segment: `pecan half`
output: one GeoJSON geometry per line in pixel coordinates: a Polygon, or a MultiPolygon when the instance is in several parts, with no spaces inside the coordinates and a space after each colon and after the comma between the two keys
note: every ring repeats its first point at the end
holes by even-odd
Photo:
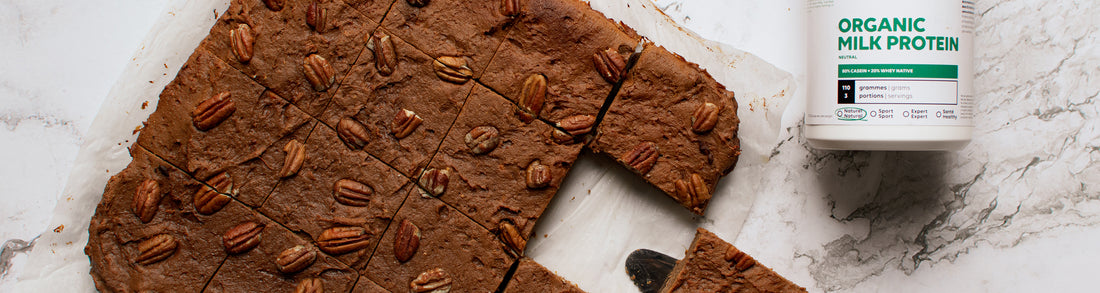
{"type": "Polygon", "coordinates": [[[300,142],[295,139],[291,139],[284,147],[286,154],[283,166],[279,173],[279,178],[286,178],[295,175],[300,169],[304,163],[305,158],[306,160],[305,146],[300,142]]]}
{"type": "Polygon", "coordinates": [[[451,83],[460,84],[464,84],[472,78],[473,73],[467,63],[466,59],[462,57],[448,56],[441,56],[433,62],[435,73],[440,79],[451,83]]]}
{"type": "Polygon", "coordinates": [[[726,261],[730,262],[732,267],[737,271],[743,271],[755,265],[755,260],[754,260],[746,254],[735,248],[730,245],[725,253],[724,258],[726,261]]]}
{"type": "Polygon", "coordinates": [[[264,3],[270,10],[275,11],[279,11],[283,9],[285,0],[263,0],[264,3]]]}
{"type": "Polygon", "coordinates": [[[369,186],[363,183],[350,179],[345,178],[337,181],[334,185],[334,195],[336,201],[342,204],[352,206],[367,206],[370,201],[370,197],[374,190],[369,186]]]}
{"type": "Polygon", "coordinates": [[[153,219],[158,210],[159,203],[163,194],[157,181],[152,179],[148,179],[144,181],[136,188],[132,204],[132,211],[143,223],[147,223],[153,219]]]}
{"type": "Polygon", "coordinates": [[[315,262],[316,258],[316,252],[308,247],[303,245],[298,245],[285,250],[276,258],[275,262],[280,272],[289,274],[301,271],[307,268],[315,262]]]}
{"type": "Polygon", "coordinates": [[[308,278],[300,280],[294,292],[297,293],[324,293],[324,288],[322,280],[318,278],[308,278]]]}
{"type": "Polygon", "coordinates": [[[481,155],[492,151],[499,145],[500,141],[499,131],[494,126],[480,126],[472,129],[465,135],[464,140],[466,144],[474,155],[481,155]]]}
{"type": "Polygon", "coordinates": [[[619,159],[636,172],[643,175],[649,172],[655,164],[659,156],[659,152],[655,143],[647,141],[635,146],[632,151],[624,155],[619,159]]]}
{"type": "Polygon", "coordinates": [[[408,4],[414,7],[423,7],[429,4],[430,2],[430,0],[407,0],[408,4]]]}
{"type": "Polygon", "coordinates": [[[243,23],[238,25],[237,29],[230,30],[230,40],[232,52],[240,63],[249,63],[253,56],[254,50],[253,46],[255,41],[253,33],[250,26],[243,23]]]}
{"type": "Polygon", "coordinates": [[[335,83],[335,70],[325,58],[317,54],[311,54],[304,59],[303,64],[303,71],[306,78],[315,91],[325,91],[332,85],[335,83]]]}
{"type": "Polygon", "coordinates": [[[327,29],[327,15],[328,13],[326,8],[320,6],[319,1],[313,1],[307,6],[306,18],[306,22],[308,26],[314,30],[319,33],[324,33],[327,29]]]}
{"type": "Polygon", "coordinates": [[[550,169],[546,165],[542,165],[540,161],[536,160],[529,165],[526,170],[526,184],[529,189],[538,189],[547,187],[553,179],[553,176],[550,169]]]}
{"type": "Polygon", "coordinates": [[[231,98],[231,93],[227,91],[217,94],[199,103],[191,113],[194,126],[201,131],[206,131],[211,129],[218,125],[232,115],[236,111],[235,104],[231,98]]]}
{"type": "Polygon", "coordinates": [[[593,54],[593,62],[598,73],[606,80],[611,83],[617,83],[622,79],[627,62],[624,57],[612,48],[607,49],[593,54]]]}
{"type": "Polygon", "coordinates": [[[445,192],[449,182],[450,170],[448,169],[442,169],[432,168],[425,171],[421,176],[419,181],[422,188],[425,188],[429,194],[437,197],[441,195],[445,192]]]}
{"type": "Polygon", "coordinates": [[[316,241],[318,247],[323,251],[330,254],[342,254],[347,253],[365,248],[369,243],[370,234],[362,227],[335,227],[324,230],[316,241]]]}
{"type": "Polygon", "coordinates": [[[391,132],[395,138],[400,139],[404,138],[411,134],[423,121],[415,112],[405,109],[401,109],[397,113],[391,125],[391,132]]]}
{"type": "Polygon", "coordinates": [[[345,117],[340,120],[337,125],[337,133],[339,137],[350,149],[355,150],[362,149],[366,144],[369,137],[369,133],[365,126],[359,122],[349,117],[345,117]]]}
{"type": "Polygon", "coordinates": [[[410,286],[411,292],[420,293],[446,293],[450,291],[453,282],[449,274],[440,268],[436,268],[423,272],[410,282],[410,286]]]}
{"type": "Polygon", "coordinates": [[[501,12],[504,16],[513,17],[518,15],[520,11],[520,0],[502,0],[501,8],[501,12]]]}
{"type": "Polygon", "coordinates": [[[576,115],[574,116],[570,116],[563,119],[555,124],[559,127],[563,129],[573,136],[577,136],[589,133],[592,127],[595,123],[596,117],[589,115],[576,115]]]}
{"type": "Polygon", "coordinates": [[[539,115],[544,105],[547,89],[547,78],[541,74],[533,74],[525,80],[518,103],[526,110],[535,116],[539,115]]]}
{"type": "Polygon", "coordinates": [[[700,205],[710,199],[711,195],[706,184],[698,173],[694,173],[688,178],[675,181],[675,188],[677,199],[682,203],[697,213],[702,213],[702,208],[700,205]]]}
{"type": "Polygon", "coordinates": [[[178,245],[178,241],[174,236],[167,234],[159,234],[157,235],[145,240],[138,244],[139,255],[135,261],[137,263],[141,265],[147,265],[161,261],[172,255],[177,249],[178,245]]]}
{"type": "Polygon", "coordinates": [[[261,233],[265,226],[255,222],[249,221],[240,224],[226,231],[223,237],[223,244],[229,254],[236,254],[246,252],[254,248],[259,245],[261,237],[261,233]]]}
{"type": "Polygon", "coordinates": [[[718,121],[719,109],[714,103],[705,102],[696,108],[691,118],[692,124],[692,130],[697,133],[704,133],[708,132],[714,128],[718,121]]]}
{"type": "Polygon", "coordinates": [[[551,129],[551,136],[554,141],[559,144],[570,144],[575,142],[575,138],[570,134],[566,132],[559,129],[551,129]]]}
{"type": "Polygon", "coordinates": [[[378,30],[367,43],[367,48],[372,51],[375,62],[376,68],[381,75],[385,76],[389,76],[395,71],[397,64],[397,60],[396,49],[390,36],[378,30]]]}
{"type": "Polygon", "coordinates": [[[412,258],[416,253],[419,247],[420,240],[422,236],[419,228],[414,224],[406,219],[400,223],[395,236],[393,246],[395,258],[400,262],[406,262],[412,258]]]}
{"type": "Polygon", "coordinates": [[[227,172],[221,172],[206,181],[211,186],[204,186],[199,188],[193,198],[193,203],[196,209],[200,214],[209,215],[218,211],[230,202],[232,198],[220,192],[233,192],[233,183],[227,172]]]}
{"type": "Polygon", "coordinates": [[[504,243],[518,255],[523,255],[526,244],[526,240],[520,234],[516,227],[510,221],[501,221],[499,229],[500,236],[504,243]]]}

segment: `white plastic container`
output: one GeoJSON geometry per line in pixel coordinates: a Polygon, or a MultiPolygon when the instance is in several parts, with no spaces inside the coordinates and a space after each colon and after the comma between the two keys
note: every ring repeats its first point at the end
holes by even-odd
{"type": "Polygon", "coordinates": [[[808,87],[805,135],[812,147],[824,149],[863,150],[956,150],[965,146],[971,139],[974,115],[973,74],[973,31],[976,19],[973,0],[807,0],[808,20],[808,87]]]}

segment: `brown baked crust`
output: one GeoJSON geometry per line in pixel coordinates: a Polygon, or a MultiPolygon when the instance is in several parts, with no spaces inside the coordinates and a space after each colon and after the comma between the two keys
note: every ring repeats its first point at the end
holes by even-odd
{"type": "Polygon", "coordinates": [[[605,154],[617,160],[696,214],[702,215],[719,179],[732,170],[740,154],[740,148],[737,132],[739,122],[734,94],[715,81],[706,71],[659,46],[647,45],[632,68],[599,127],[597,136],[590,146],[595,152],[605,154]],[[624,159],[636,146],[647,142],[654,143],[660,155],[650,171],[643,173],[633,168],[624,159]],[[692,131],[693,115],[697,107],[707,102],[715,104],[719,110],[717,123],[713,130],[700,134],[692,131]],[[677,195],[676,180],[690,182],[691,174],[698,174],[705,184],[707,192],[700,200],[693,201],[677,195]]]}
{"type": "Polygon", "coordinates": [[[343,0],[344,3],[359,10],[366,18],[376,23],[380,23],[392,5],[396,0],[343,0]]]}
{"type": "Polygon", "coordinates": [[[341,1],[319,1],[318,5],[327,12],[327,27],[322,34],[317,32],[306,23],[306,13],[312,0],[287,0],[281,11],[271,11],[260,0],[234,0],[231,6],[218,20],[200,46],[212,52],[220,58],[310,114],[316,116],[321,113],[343,78],[364,48],[366,37],[378,24],[341,1]],[[316,54],[327,60],[336,72],[336,83],[323,92],[315,91],[303,73],[303,60],[311,54],[316,54]],[[246,63],[240,62],[231,50],[230,31],[237,28],[239,24],[249,24],[255,38],[253,59],[246,63]]]}
{"type": "Polygon", "coordinates": [[[610,48],[620,52],[625,57],[629,57],[640,40],[639,36],[608,19],[601,13],[590,8],[588,4],[575,0],[541,0],[537,1],[522,1],[523,11],[480,80],[509,99],[518,103],[525,80],[532,74],[543,74],[547,80],[547,93],[540,117],[553,123],[574,115],[597,115],[615,84],[607,81],[598,74],[592,55],[610,48]]]}
{"type": "Polygon", "coordinates": [[[806,292],[805,289],[791,282],[765,266],[757,262],[749,256],[705,229],[698,228],[695,238],[685,254],[684,258],[678,262],[670,274],[660,292],[664,293],[669,292],[806,292]]]}
{"type": "MultiPolygon", "coordinates": [[[[582,143],[557,144],[552,137],[553,128],[541,121],[525,123],[517,117],[519,109],[508,101],[479,84],[471,94],[463,110],[431,164],[431,168],[452,170],[447,190],[439,198],[466,214],[483,226],[499,235],[501,222],[510,222],[525,240],[530,235],[537,220],[551,201],[581,150],[582,143]],[[484,154],[474,155],[465,142],[465,137],[470,130],[483,126],[493,126],[499,133],[499,146],[484,154]],[[536,160],[549,168],[553,178],[545,188],[528,188],[526,180],[526,168],[536,160]]],[[[523,247],[516,247],[517,252],[522,252],[523,247]]]]}
{"type": "Polygon", "coordinates": [[[332,129],[322,125],[316,128],[305,143],[306,160],[297,175],[280,182],[259,211],[294,231],[301,231],[317,240],[326,228],[353,226],[364,228],[371,236],[367,248],[334,256],[355,269],[361,269],[365,266],[380,238],[412,186],[409,180],[398,172],[362,151],[353,151],[344,146],[332,129]],[[339,203],[336,199],[334,189],[336,182],[343,179],[349,179],[368,185],[372,191],[365,206],[356,206],[339,203]]]}
{"type": "Polygon", "coordinates": [[[383,22],[382,26],[434,58],[445,56],[461,56],[470,59],[470,68],[474,71],[475,77],[480,76],[481,71],[490,60],[501,42],[504,30],[511,19],[502,14],[500,6],[502,1],[433,0],[422,7],[411,6],[410,1],[399,0],[392,5],[383,22]]]}
{"type": "Polygon", "coordinates": [[[365,276],[361,276],[355,286],[351,292],[354,293],[391,293],[387,290],[378,285],[365,276]]]}
{"type": "Polygon", "coordinates": [[[407,197],[403,205],[394,218],[394,224],[407,220],[418,227],[421,234],[419,246],[414,256],[406,262],[397,261],[394,251],[394,240],[398,224],[390,225],[363,274],[384,288],[393,292],[410,292],[410,282],[424,272],[438,268],[444,270],[452,279],[452,292],[475,292],[494,291],[503,280],[506,272],[515,260],[491,233],[458,211],[435,198],[422,196],[422,190],[414,190],[407,197]]]}
{"type": "Polygon", "coordinates": [[[520,260],[516,270],[503,293],[520,292],[543,292],[566,293],[581,293],[585,292],[570,282],[566,280],[529,258],[525,258],[520,260]]]}
{"type": "Polygon", "coordinates": [[[388,76],[379,73],[373,53],[369,50],[365,51],[321,118],[327,125],[335,129],[341,119],[351,118],[365,126],[370,135],[364,150],[382,160],[410,178],[418,178],[420,172],[428,163],[459,112],[474,82],[456,84],[444,81],[437,77],[432,66],[434,59],[412,47],[401,39],[380,28],[380,34],[389,35],[396,51],[397,61],[394,72],[388,76]],[[409,136],[399,139],[390,133],[394,117],[401,109],[411,110],[424,120],[409,136]]]}

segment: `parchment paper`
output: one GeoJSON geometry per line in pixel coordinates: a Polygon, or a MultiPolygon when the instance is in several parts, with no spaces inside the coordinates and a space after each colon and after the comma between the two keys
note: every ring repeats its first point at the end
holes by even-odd
{"type": "MultiPolygon", "coordinates": [[[[717,80],[735,92],[739,104],[740,132],[743,153],[735,170],[719,183],[705,217],[695,217],[663,194],[609,159],[589,153],[583,154],[537,227],[527,249],[527,255],[590,292],[636,292],[623,267],[626,256],[635,249],[648,247],[680,258],[693,237],[695,227],[706,227],[730,242],[735,239],[754,202],[758,184],[766,181],[764,170],[771,150],[778,143],[780,118],[796,86],[792,76],[752,55],[728,46],[703,39],[676,24],[648,0],[590,0],[592,7],[634,28],[642,35],[708,70],[717,80]]],[[[176,0],[169,5],[113,88],[90,128],[65,189],[66,198],[57,204],[50,227],[61,229],[44,233],[30,253],[25,269],[17,279],[16,288],[21,292],[95,292],[89,272],[90,263],[83,250],[88,238],[87,227],[108,179],[127,165],[130,160],[127,149],[136,138],[135,131],[154,109],[160,92],[175,76],[182,64],[205,36],[219,15],[229,5],[228,1],[198,1],[176,0]]]]}

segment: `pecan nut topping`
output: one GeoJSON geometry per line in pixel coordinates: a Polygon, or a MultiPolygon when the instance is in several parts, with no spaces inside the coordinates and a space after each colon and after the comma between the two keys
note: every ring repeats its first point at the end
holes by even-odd
{"type": "Polygon", "coordinates": [[[327,29],[327,19],[328,13],[326,8],[320,6],[319,1],[315,0],[310,3],[307,8],[306,17],[306,22],[308,26],[314,30],[319,33],[324,33],[327,29]]]}
{"type": "Polygon", "coordinates": [[[286,154],[283,166],[279,173],[279,178],[286,178],[297,174],[306,159],[305,146],[300,142],[295,139],[291,139],[284,147],[286,154]]]}
{"type": "Polygon", "coordinates": [[[501,8],[501,12],[504,16],[513,17],[517,16],[520,12],[520,0],[502,0],[501,8]]]}
{"type": "Polygon", "coordinates": [[[586,134],[590,132],[592,127],[595,123],[596,117],[589,115],[576,115],[567,117],[556,123],[556,125],[566,131],[573,136],[578,136],[586,134]]]}
{"type": "Polygon", "coordinates": [[[157,212],[163,194],[158,182],[152,179],[147,179],[140,184],[136,189],[132,204],[132,210],[137,217],[144,223],[147,223],[153,219],[157,212]]]}
{"type": "Polygon", "coordinates": [[[659,152],[655,143],[647,141],[635,146],[632,151],[626,154],[619,159],[636,172],[643,175],[649,172],[655,164],[659,156],[659,152]]]}
{"type": "Polygon", "coordinates": [[[193,124],[199,131],[206,131],[212,129],[221,123],[233,114],[236,109],[235,104],[231,98],[231,93],[227,91],[217,94],[199,103],[191,113],[193,124]]]}
{"type": "Polygon", "coordinates": [[[423,120],[413,111],[405,109],[401,109],[397,113],[391,125],[391,132],[395,138],[400,139],[404,138],[410,135],[416,128],[422,124],[423,120]]]}
{"type": "Polygon", "coordinates": [[[378,73],[384,76],[389,76],[395,71],[397,64],[397,60],[396,49],[390,36],[379,30],[371,37],[367,44],[367,48],[372,51],[378,73]]]}
{"type": "Polygon", "coordinates": [[[263,0],[264,3],[270,10],[275,11],[279,11],[283,9],[285,0],[263,0]]]}
{"type": "Polygon", "coordinates": [[[500,141],[499,131],[494,126],[480,126],[472,129],[465,135],[464,139],[465,143],[470,149],[471,153],[478,155],[484,154],[492,151],[499,145],[500,141]]]}
{"type": "Polygon", "coordinates": [[[138,244],[139,255],[135,262],[141,265],[147,265],[159,262],[164,260],[173,254],[177,249],[178,245],[178,241],[174,236],[167,234],[159,234],[151,238],[145,240],[138,244]]]}
{"type": "Polygon", "coordinates": [[[214,213],[220,210],[231,201],[231,198],[220,192],[225,192],[234,193],[232,180],[225,171],[214,176],[207,180],[208,186],[200,187],[198,192],[193,196],[193,203],[196,209],[200,214],[209,215],[214,213]]]}
{"type": "Polygon", "coordinates": [[[547,78],[541,74],[533,74],[525,80],[518,103],[526,110],[535,116],[539,116],[544,105],[547,89],[547,78]]]}
{"type": "Polygon", "coordinates": [[[464,84],[472,78],[473,73],[467,63],[466,59],[462,57],[448,56],[441,56],[433,62],[433,66],[435,73],[440,79],[451,83],[460,84],[464,84]]]}
{"type": "Polygon", "coordinates": [[[303,71],[307,80],[315,91],[325,91],[335,83],[335,70],[329,62],[323,57],[317,54],[311,54],[304,59],[303,64],[303,71]]]}
{"type": "Polygon", "coordinates": [[[453,282],[449,274],[440,268],[436,268],[423,272],[410,282],[410,286],[411,292],[420,293],[446,293],[450,291],[453,282]]]}
{"type": "Polygon", "coordinates": [[[744,271],[756,264],[754,260],[746,254],[735,248],[731,246],[727,248],[727,251],[725,252],[724,259],[732,264],[733,268],[737,271],[744,271]]]}
{"type": "Polygon", "coordinates": [[[568,133],[559,129],[552,129],[551,132],[551,136],[554,142],[560,144],[570,144],[575,142],[575,137],[568,133]]]}
{"type": "Polygon", "coordinates": [[[316,252],[308,247],[303,245],[298,245],[285,250],[276,258],[275,262],[280,272],[290,274],[302,271],[314,263],[316,259],[316,252]]]}
{"type": "Polygon", "coordinates": [[[500,224],[500,237],[507,246],[519,255],[523,255],[524,250],[527,242],[520,234],[515,225],[508,221],[502,221],[500,224]]]}
{"type": "Polygon", "coordinates": [[[605,50],[598,52],[593,55],[593,61],[598,74],[610,83],[618,83],[623,77],[627,63],[624,57],[612,48],[609,48],[605,50]]]}
{"type": "Polygon", "coordinates": [[[345,178],[337,181],[334,185],[334,195],[336,201],[344,205],[361,207],[369,204],[373,189],[369,186],[363,183],[350,179],[345,178]]]}
{"type": "Polygon", "coordinates": [[[316,241],[318,247],[324,252],[335,255],[347,253],[359,250],[368,246],[370,236],[364,228],[360,227],[335,227],[324,230],[316,241]]]}
{"type": "Polygon", "coordinates": [[[540,161],[536,160],[529,165],[526,170],[526,184],[529,189],[540,189],[549,186],[553,178],[552,173],[548,166],[542,164],[540,161]]]}
{"type": "Polygon", "coordinates": [[[253,56],[254,52],[253,46],[255,41],[253,33],[250,26],[243,23],[238,25],[237,29],[230,30],[230,40],[232,52],[240,63],[249,63],[253,56]]]}
{"type": "Polygon", "coordinates": [[[226,231],[223,237],[223,244],[229,254],[237,254],[249,251],[259,245],[261,237],[261,233],[264,228],[264,226],[258,223],[249,221],[240,224],[226,231]]]}
{"type": "Polygon", "coordinates": [[[699,174],[694,173],[688,178],[675,181],[675,188],[677,199],[682,203],[690,208],[697,213],[702,213],[702,209],[701,205],[710,199],[711,195],[707,185],[699,174]]]}
{"type": "Polygon", "coordinates": [[[324,293],[324,288],[322,280],[318,278],[308,278],[300,280],[294,292],[297,293],[324,293]]]}
{"type": "Polygon", "coordinates": [[[425,171],[421,176],[419,182],[422,188],[425,188],[428,193],[434,196],[440,196],[445,192],[449,182],[450,173],[450,169],[442,169],[432,168],[425,171]]]}
{"type": "Polygon", "coordinates": [[[412,258],[417,252],[422,235],[420,229],[414,224],[406,219],[400,223],[394,239],[394,255],[399,262],[406,262],[412,258]]]}
{"type": "Polygon", "coordinates": [[[429,4],[430,2],[430,0],[407,0],[407,3],[412,6],[415,7],[423,7],[429,4]]]}
{"type": "Polygon", "coordinates": [[[692,122],[692,130],[696,133],[705,133],[710,131],[714,128],[718,121],[719,108],[714,103],[705,102],[697,107],[693,113],[691,120],[692,122]]]}
{"type": "Polygon", "coordinates": [[[367,140],[369,137],[369,133],[365,126],[359,122],[349,117],[345,117],[340,120],[337,125],[337,133],[339,137],[350,149],[355,150],[362,149],[367,144],[367,140]]]}

